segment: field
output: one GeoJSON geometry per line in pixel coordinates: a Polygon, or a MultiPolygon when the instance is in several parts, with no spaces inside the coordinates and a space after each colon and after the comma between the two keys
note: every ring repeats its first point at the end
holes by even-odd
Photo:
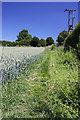
{"type": "Polygon", "coordinates": [[[0,69],[1,67],[0,74],[1,72],[0,77],[0,78],[2,82],[3,85],[5,85],[5,82],[10,79],[11,80],[12,80],[18,77],[19,75],[20,74],[26,71],[27,72],[28,65],[31,64],[29,63],[36,60],[37,62],[37,58],[43,53],[44,49],[45,48],[41,48],[35,47],[37,48],[29,47],[0,47],[0,52],[1,50],[0,55],[1,55],[0,58],[0,67],[1,65],[0,69]]]}
{"type": "MultiPolygon", "coordinates": [[[[15,77],[16,78],[12,80],[10,76],[9,79],[6,83],[5,81],[2,88],[2,101],[1,105],[2,109],[2,117],[5,118],[49,118],[51,119],[56,118],[62,120],[67,120],[70,118],[72,118],[73,119],[78,117],[78,61],[77,56],[70,51],[65,53],[63,51],[63,47],[58,47],[55,49],[51,50],[51,48],[46,48],[44,51],[44,48],[35,48],[34,52],[33,49],[32,47],[31,54],[32,56],[36,56],[37,60],[35,59],[32,59],[27,68],[27,69],[21,69],[19,76],[15,77]],[[34,53],[36,55],[33,55],[33,51],[34,53]],[[35,53],[36,50],[37,53],[35,53]],[[6,88],[5,86],[6,84],[6,88]]],[[[22,52],[23,53],[16,52],[12,54],[10,55],[16,55],[16,57],[20,54],[19,58],[16,58],[15,57],[16,60],[20,58],[20,59],[23,64],[23,56],[26,55],[26,51],[24,50],[27,48],[18,48],[21,49],[22,52]],[[23,55],[21,54],[24,53],[23,55]]],[[[10,58],[8,55],[9,59],[7,60],[10,60],[10,58]]],[[[24,63],[26,63],[24,66],[28,63],[26,62],[24,63]]],[[[12,53],[12,51],[7,51],[10,52],[12,53]]],[[[10,62],[9,65],[10,66],[11,66],[10,62]]],[[[27,60],[30,61],[30,60],[31,59],[27,60]]],[[[21,68],[23,68],[22,65],[21,68]]],[[[6,76],[4,79],[5,80],[6,76]]]]}

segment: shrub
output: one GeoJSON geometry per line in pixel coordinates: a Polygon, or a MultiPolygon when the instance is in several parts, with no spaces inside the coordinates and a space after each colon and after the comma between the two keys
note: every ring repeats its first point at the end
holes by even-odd
{"type": "Polygon", "coordinates": [[[61,45],[63,45],[64,41],[68,34],[68,31],[67,31],[63,30],[65,31],[60,32],[58,36],[56,41],[58,42],[58,46],[61,45]]]}
{"type": "Polygon", "coordinates": [[[46,40],[47,47],[48,45],[52,45],[54,43],[54,39],[53,41],[52,37],[48,37],[46,40]]]}
{"type": "Polygon", "coordinates": [[[78,22],[75,27],[75,29],[71,32],[70,33],[65,40],[64,46],[65,46],[68,50],[70,45],[71,47],[77,49],[75,50],[79,50],[80,48],[79,49],[80,40],[80,36],[79,38],[80,34],[80,22],[78,22]]]}
{"type": "Polygon", "coordinates": [[[46,42],[43,38],[42,40],[41,38],[40,43],[42,47],[46,46],[46,42]]]}
{"type": "Polygon", "coordinates": [[[30,45],[34,47],[37,47],[39,44],[39,38],[35,36],[35,37],[32,38],[30,45]]]}

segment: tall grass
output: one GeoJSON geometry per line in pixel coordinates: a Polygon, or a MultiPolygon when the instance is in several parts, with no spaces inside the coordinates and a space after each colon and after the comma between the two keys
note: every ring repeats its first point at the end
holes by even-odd
{"type": "Polygon", "coordinates": [[[12,82],[9,84],[8,85],[10,89],[7,89],[7,92],[4,88],[3,90],[3,94],[2,98],[3,104],[2,102],[3,113],[3,117],[23,118],[43,118],[54,119],[54,118],[63,120],[70,119],[74,119],[78,117],[78,101],[79,103],[78,92],[79,88],[78,83],[78,65],[77,56],[72,53],[71,50],[69,53],[69,51],[65,54],[63,51],[63,47],[59,48],[57,48],[52,51],[50,48],[45,50],[45,51],[41,57],[40,56],[37,63],[35,62],[31,64],[30,65],[28,68],[28,72],[24,74],[24,76],[20,78],[15,81],[15,85],[14,90],[12,86],[14,86],[14,82],[12,82]],[[12,89],[13,93],[12,97],[10,96],[9,95],[9,94],[12,89]],[[5,96],[5,92],[6,94],[8,96],[5,96]]]}

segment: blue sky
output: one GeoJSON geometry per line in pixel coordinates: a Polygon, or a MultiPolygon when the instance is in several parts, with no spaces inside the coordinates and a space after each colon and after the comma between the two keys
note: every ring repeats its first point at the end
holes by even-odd
{"type": "Polygon", "coordinates": [[[56,43],[56,41],[57,37],[60,32],[64,30],[68,30],[67,26],[68,24],[68,12],[64,12],[65,9],[76,9],[74,23],[74,27],[78,21],[78,3],[76,2],[3,2],[2,5],[2,39],[4,40],[15,41],[17,38],[17,36],[22,29],[27,29],[29,34],[33,35],[32,36],[32,37],[36,36],[40,39],[42,38],[46,40],[47,37],[52,37],[56,43]]]}

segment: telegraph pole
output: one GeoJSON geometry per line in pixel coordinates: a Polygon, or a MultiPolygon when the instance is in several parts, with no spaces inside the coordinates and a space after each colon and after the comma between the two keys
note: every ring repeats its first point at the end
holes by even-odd
{"type": "Polygon", "coordinates": [[[68,21],[68,34],[70,30],[70,12],[69,10],[68,21]]]}
{"type": "Polygon", "coordinates": [[[64,12],[68,11],[69,12],[68,17],[68,33],[69,35],[71,29],[73,32],[73,27],[74,17],[74,12],[77,10],[68,10],[70,9],[66,10],[68,9],[64,10],[64,12]],[[72,12],[72,24],[70,24],[70,16],[72,12]]]}

